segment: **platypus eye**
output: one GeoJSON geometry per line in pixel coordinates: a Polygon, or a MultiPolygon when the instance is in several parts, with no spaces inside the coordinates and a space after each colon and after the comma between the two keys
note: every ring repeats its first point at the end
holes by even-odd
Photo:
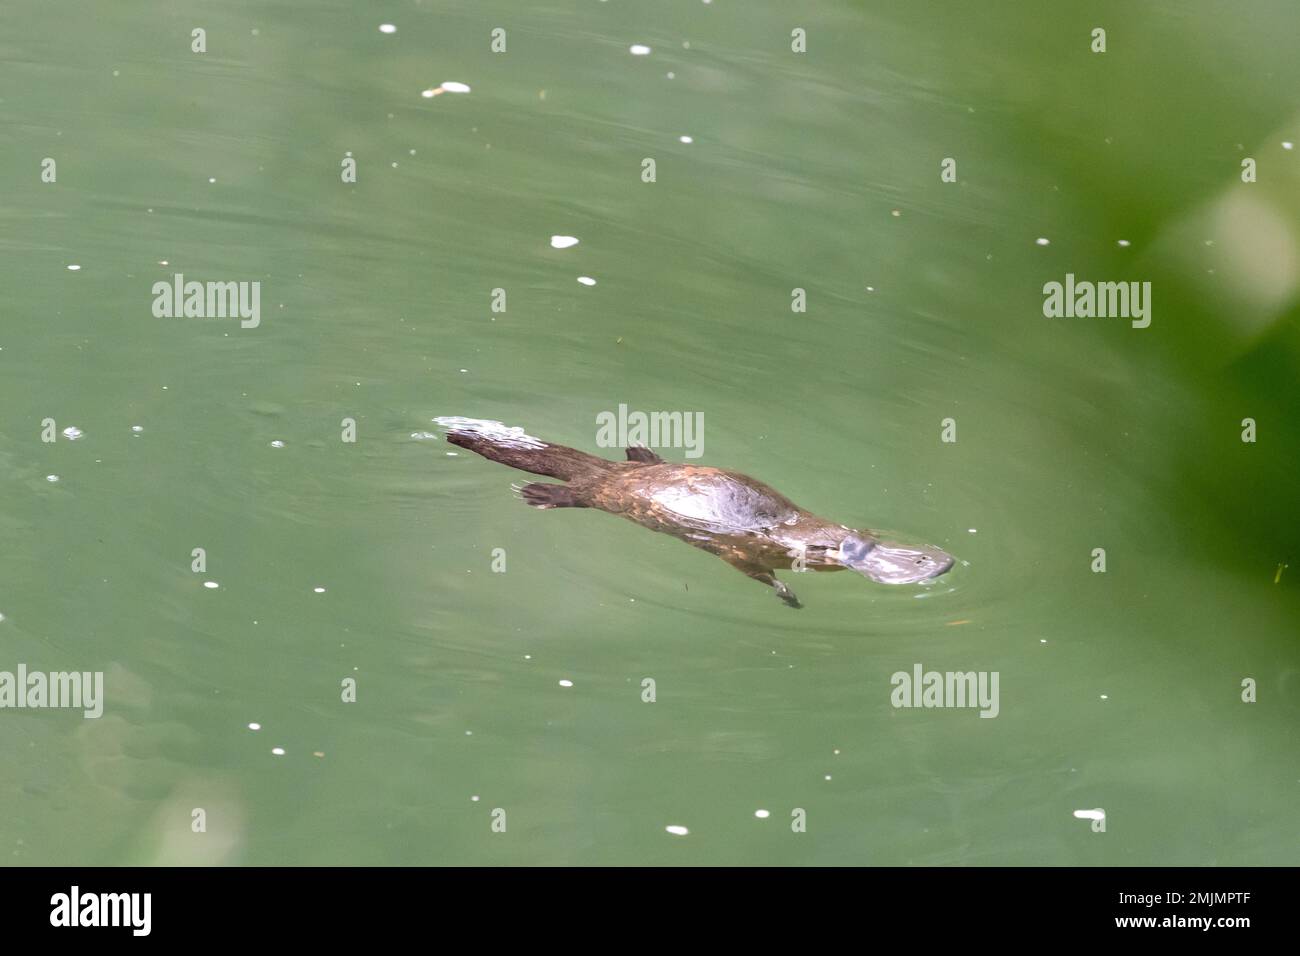
{"type": "Polygon", "coordinates": [[[875,546],[874,542],[866,541],[856,536],[850,536],[841,541],[840,552],[843,559],[849,562],[857,562],[862,560],[875,546]]]}

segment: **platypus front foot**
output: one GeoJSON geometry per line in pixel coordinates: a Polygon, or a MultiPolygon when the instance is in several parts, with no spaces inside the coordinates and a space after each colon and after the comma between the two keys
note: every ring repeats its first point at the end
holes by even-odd
{"type": "Polygon", "coordinates": [[[803,606],[790,587],[783,582],[774,580],[774,588],[779,598],[788,606],[800,610],[803,606]]]}
{"type": "Polygon", "coordinates": [[[800,609],[802,605],[790,587],[783,582],[778,580],[771,571],[756,563],[728,553],[720,553],[721,557],[751,578],[773,589],[781,600],[789,607],[800,609]]]}
{"type": "Polygon", "coordinates": [[[787,606],[797,609],[804,607],[791,588],[785,583],[777,579],[774,574],[768,571],[758,571],[750,575],[756,580],[773,588],[777,595],[787,606]]]}

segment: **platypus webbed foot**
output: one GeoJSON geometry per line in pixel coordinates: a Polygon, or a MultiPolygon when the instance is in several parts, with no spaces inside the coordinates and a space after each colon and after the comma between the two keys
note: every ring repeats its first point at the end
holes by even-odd
{"type": "Polygon", "coordinates": [[[535,482],[524,485],[520,490],[520,496],[530,506],[541,509],[572,507],[586,507],[568,486],[535,482]]]}
{"type": "Polygon", "coordinates": [[[777,579],[772,572],[759,568],[749,568],[741,567],[743,571],[753,579],[774,589],[777,595],[787,606],[800,610],[803,606],[791,588],[785,583],[777,579]]]}
{"type": "Polygon", "coordinates": [[[800,610],[803,606],[794,593],[787,585],[777,580],[774,585],[777,594],[787,606],[800,610]]]}

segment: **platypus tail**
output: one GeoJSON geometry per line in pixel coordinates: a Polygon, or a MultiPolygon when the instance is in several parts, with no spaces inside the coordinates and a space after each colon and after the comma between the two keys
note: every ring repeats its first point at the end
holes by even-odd
{"type": "Polygon", "coordinates": [[[549,476],[567,481],[609,470],[615,463],[569,447],[549,444],[525,433],[522,428],[507,426],[497,421],[452,417],[440,417],[433,420],[447,429],[446,440],[450,443],[470,450],[484,457],[533,474],[549,476]]]}

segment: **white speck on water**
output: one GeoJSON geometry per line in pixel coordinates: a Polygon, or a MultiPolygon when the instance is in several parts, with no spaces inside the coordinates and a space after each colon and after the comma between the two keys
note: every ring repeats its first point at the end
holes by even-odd
{"type": "Polygon", "coordinates": [[[971,534],[975,534],[977,533],[977,529],[973,528],[971,528],[967,531],[971,534]]]}
{"type": "Polygon", "coordinates": [[[1040,644],[1046,644],[1048,643],[1047,639],[1040,639],[1040,644]]]}
{"type": "Polygon", "coordinates": [[[1105,814],[1104,810],[1098,809],[1073,810],[1073,816],[1078,819],[1085,819],[1089,820],[1100,821],[1105,819],[1105,814]]]}
{"type": "Polygon", "coordinates": [[[320,586],[313,588],[314,593],[325,593],[326,589],[320,586]]]}
{"type": "Polygon", "coordinates": [[[580,240],[576,237],[564,235],[551,235],[550,240],[551,248],[560,249],[565,249],[570,248],[579,244],[580,240]]]}
{"type": "Polygon", "coordinates": [[[274,440],[270,443],[270,447],[277,448],[281,448],[285,447],[285,442],[281,440],[274,440]]]}
{"type": "Polygon", "coordinates": [[[386,34],[394,34],[397,30],[396,26],[388,23],[380,24],[378,28],[379,32],[386,34]]]}
{"type": "Polygon", "coordinates": [[[761,819],[766,819],[770,817],[770,812],[765,809],[759,809],[755,811],[755,817],[761,819]]]}
{"type": "Polygon", "coordinates": [[[1101,700],[1109,700],[1108,695],[1104,694],[1103,694],[1099,696],[1101,700]]]}
{"type": "Polygon", "coordinates": [[[430,96],[435,95],[440,92],[447,93],[467,94],[471,92],[471,87],[463,82],[455,81],[444,81],[440,86],[431,91],[426,91],[421,95],[430,96]]]}
{"type": "Polygon", "coordinates": [[[256,731],[261,730],[261,724],[257,722],[250,722],[247,726],[249,730],[256,731]]]}
{"type": "Polygon", "coordinates": [[[441,93],[443,91],[439,88],[429,88],[431,89],[426,89],[421,92],[421,96],[425,98],[431,98],[441,93]]]}
{"type": "Polygon", "coordinates": [[[470,798],[472,802],[479,802],[481,798],[480,797],[479,795],[474,795],[470,798]]]}
{"type": "Polygon", "coordinates": [[[75,426],[69,426],[62,431],[63,436],[69,440],[77,440],[83,437],[84,433],[81,429],[75,426]]]}
{"type": "Polygon", "coordinates": [[[826,781],[830,781],[832,780],[832,776],[828,774],[824,776],[824,780],[826,781]]]}
{"type": "Polygon", "coordinates": [[[211,184],[215,184],[217,180],[213,177],[209,177],[208,182],[211,184]]]}
{"type": "Polygon", "coordinates": [[[692,136],[688,135],[683,135],[679,137],[679,141],[684,144],[692,144],[694,141],[692,136]]]}
{"type": "Polygon", "coordinates": [[[576,281],[585,286],[594,286],[598,283],[594,278],[586,276],[579,276],[576,281]]]}
{"type": "Polygon", "coordinates": [[[281,756],[285,755],[285,749],[280,747],[276,747],[271,750],[272,755],[281,756]]]}
{"type": "Polygon", "coordinates": [[[80,271],[81,267],[79,264],[69,264],[66,268],[70,271],[80,271]]]}
{"type": "Polygon", "coordinates": [[[5,619],[5,615],[2,613],[0,613],[0,622],[3,622],[5,619]]]}
{"type": "Polygon", "coordinates": [[[465,732],[465,736],[471,736],[473,735],[473,731],[471,730],[466,730],[465,732]]]}
{"type": "Polygon", "coordinates": [[[688,835],[689,831],[686,827],[678,825],[669,825],[664,828],[670,834],[680,836],[688,835]]]}
{"type": "Polygon", "coordinates": [[[1044,237],[1040,237],[1035,240],[1036,245],[1042,246],[1046,246],[1050,244],[1050,240],[1044,237]]]}
{"type": "Polygon", "coordinates": [[[410,438],[417,440],[438,440],[438,434],[426,431],[422,431],[420,432],[412,432],[410,438]]]}
{"type": "Polygon", "coordinates": [[[55,474],[51,474],[46,476],[46,480],[52,483],[60,481],[60,476],[55,474]]]}
{"type": "Polygon", "coordinates": [[[666,78],[671,80],[675,78],[675,74],[673,71],[669,71],[666,75],[666,78]]]}
{"type": "Polygon", "coordinates": [[[219,583],[214,581],[205,581],[203,584],[204,587],[210,589],[215,589],[219,587],[219,583]]]}
{"type": "Polygon", "coordinates": [[[1131,244],[1129,240],[1122,239],[1117,241],[1117,245],[1121,247],[1126,248],[1130,246],[1131,244]]]}
{"type": "Polygon", "coordinates": [[[652,52],[652,48],[643,44],[634,44],[630,46],[629,51],[633,56],[641,56],[648,55],[652,52]]]}
{"type": "Polygon", "coordinates": [[[1294,146],[1294,143],[1290,141],[1285,141],[1281,143],[1283,149],[1288,150],[1293,150],[1294,146]]]}
{"type": "Polygon", "coordinates": [[[574,686],[572,681],[567,679],[563,679],[558,682],[559,686],[568,688],[574,686]]]}
{"type": "Polygon", "coordinates": [[[137,435],[143,432],[144,430],[143,426],[137,425],[131,426],[131,431],[137,435]]]}

